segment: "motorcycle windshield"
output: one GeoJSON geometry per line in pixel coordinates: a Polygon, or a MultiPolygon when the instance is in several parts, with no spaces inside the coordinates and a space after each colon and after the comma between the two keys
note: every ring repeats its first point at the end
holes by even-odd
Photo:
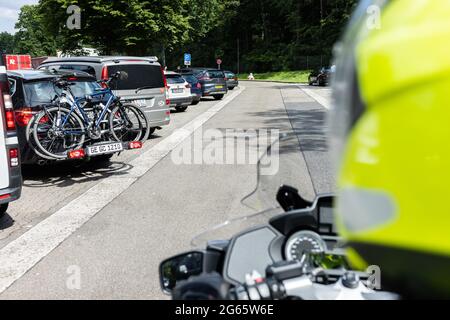
{"type": "Polygon", "coordinates": [[[288,185],[298,189],[301,196],[308,200],[314,200],[314,193],[311,181],[305,181],[304,179],[309,176],[297,135],[294,133],[289,134],[282,134],[277,138],[272,140],[266,151],[259,159],[257,166],[257,184],[253,191],[243,198],[240,202],[245,206],[252,209],[253,213],[249,215],[227,221],[219,225],[213,227],[207,231],[194,237],[191,243],[194,247],[204,248],[209,241],[220,240],[229,240],[234,236],[248,229],[268,223],[271,218],[284,212],[278,203],[276,199],[278,189],[283,185],[288,185]]]}

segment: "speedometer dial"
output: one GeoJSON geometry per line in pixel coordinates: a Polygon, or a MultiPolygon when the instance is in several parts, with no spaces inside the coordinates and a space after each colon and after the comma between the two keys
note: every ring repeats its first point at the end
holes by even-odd
{"type": "Polygon", "coordinates": [[[301,260],[304,254],[318,254],[322,253],[326,251],[326,243],[322,239],[319,234],[311,231],[304,230],[296,233],[291,236],[287,242],[285,248],[285,253],[287,260],[301,260]]]}

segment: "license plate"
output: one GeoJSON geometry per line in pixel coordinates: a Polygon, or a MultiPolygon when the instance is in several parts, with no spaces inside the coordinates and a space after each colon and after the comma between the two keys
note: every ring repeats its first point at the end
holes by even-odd
{"type": "Polygon", "coordinates": [[[112,143],[108,144],[105,144],[87,147],[87,154],[90,156],[100,155],[105,154],[114,153],[123,151],[123,147],[122,143],[112,143]]]}
{"type": "Polygon", "coordinates": [[[182,88],[178,88],[176,89],[172,89],[172,92],[175,93],[182,93],[183,91],[183,89],[182,88]]]}
{"type": "Polygon", "coordinates": [[[147,103],[145,99],[140,99],[142,100],[135,100],[133,101],[135,105],[136,104],[139,107],[146,107],[147,105],[147,103]]]}
{"type": "Polygon", "coordinates": [[[216,89],[222,89],[225,87],[223,86],[215,86],[216,89]]]}
{"type": "Polygon", "coordinates": [[[315,77],[311,77],[311,81],[316,81],[318,79],[315,77]]]}

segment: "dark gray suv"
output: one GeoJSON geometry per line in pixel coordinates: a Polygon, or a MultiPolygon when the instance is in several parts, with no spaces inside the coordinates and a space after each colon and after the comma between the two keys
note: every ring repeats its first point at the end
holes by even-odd
{"type": "Polygon", "coordinates": [[[228,92],[228,88],[225,74],[222,70],[210,68],[186,68],[181,70],[181,74],[193,74],[198,79],[201,86],[203,96],[212,96],[217,100],[221,100],[228,92]]]}
{"type": "Polygon", "coordinates": [[[118,96],[124,100],[131,101],[143,110],[149,119],[152,131],[170,123],[170,113],[169,102],[166,95],[166,89],[167,85],[164,73],[156,57],[135,57],[113,56],[111,57],[76,57],[50,58],[44,61],[39,67],[39,69],[46,69],[82,71],[90,74],[94,76],[99,80],[109,79],[107,78],[118,71],[127,72],[128,78],[117,82],[112,88],[118,96]]]}

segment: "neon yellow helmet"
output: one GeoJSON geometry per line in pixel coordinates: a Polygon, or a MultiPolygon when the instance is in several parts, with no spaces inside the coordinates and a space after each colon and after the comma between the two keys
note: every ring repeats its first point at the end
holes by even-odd
{"type": "Polygon", "coordinates": [[[335,104],[331,117],[331,140],[334,154],[339,156],[338,197],[336,208],[337,223],[342,236],[348,241],[350,262],[363,269],[369,265],[377,265],[381,267],[382,285],[411,297],[450,297],[450,200],[450,150],[450,2],[435,0],[361,1],[352,19],[346,34],[336,49],[337,71],[333,87],[335,104]]]}

